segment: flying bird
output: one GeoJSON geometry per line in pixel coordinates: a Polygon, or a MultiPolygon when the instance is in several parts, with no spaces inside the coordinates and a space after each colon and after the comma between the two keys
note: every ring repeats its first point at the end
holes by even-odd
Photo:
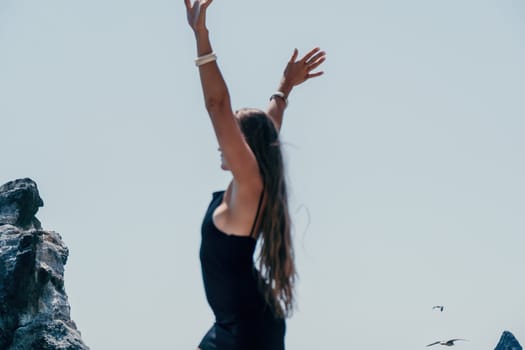
{"type": "Polygon", "coordinates": [[[444,306],[438,305],[434,306],[433,305],[432,309],[438,309],[442,312],[443,312],[444,306]]]}
{"type": "Polygon", "coordinates": [[[433,343],[427,345],[427,347],[432,346],[437,344],[445,346],[451,346],[455,345],[454,343],[459,340],[466,341],[466,339],[449,339],[451,340],[443,341],[437,341],[433,343]]]}

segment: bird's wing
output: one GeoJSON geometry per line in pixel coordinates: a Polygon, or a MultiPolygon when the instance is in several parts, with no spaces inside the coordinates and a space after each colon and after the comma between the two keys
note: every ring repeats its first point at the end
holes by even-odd
{"type": "Polygon", "coordinates": [[[435,345],[440,343],[440,341],[436,341],[436,342],[426,345],[427,347],[435,345]]]}
{"type": "Polygon", "coordinates": [[[458,340],[464,341],[468,341],[465,339],[458,338],[456,339],[451,339],[447,341],[452,343],[452,344],[456,341],[460,341],[458,340]]]}

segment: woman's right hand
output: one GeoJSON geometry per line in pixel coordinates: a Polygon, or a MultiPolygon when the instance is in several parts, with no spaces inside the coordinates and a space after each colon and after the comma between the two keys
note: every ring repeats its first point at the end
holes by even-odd
{"type": "Polygon", "coordinates": [[[206,25],[206,11],[209,6],[213,0],[194,0],[193,5],[191,4],[191,0],[184,0],[187,12],[187,19],[190,26],[193,30],[196,33],[200,31],[207,30],[206,25]]]}

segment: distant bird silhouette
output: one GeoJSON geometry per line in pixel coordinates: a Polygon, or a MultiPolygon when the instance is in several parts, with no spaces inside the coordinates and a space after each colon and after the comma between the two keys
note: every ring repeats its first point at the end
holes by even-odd
{"type": "Polygon", "coordinates": [[[443,312],[444,306],[438,305],[434,306],[433,305],[432,309],[438,309],[442,312],[443,312]]]}
{"type": "Polygon", "coordinates": [[[466,341],[466,339],[449,339],[451,340],[443,341],[437,341],[433,343],[427,345],[427,347],[432,346],[437,344],[445,346],[451,346],[456,345],[453,343],[459,340],[466,341]]]}

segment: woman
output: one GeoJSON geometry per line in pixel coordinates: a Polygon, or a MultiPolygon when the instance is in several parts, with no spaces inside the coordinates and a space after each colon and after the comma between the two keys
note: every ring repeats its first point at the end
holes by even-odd
{"type": "Polygon", "coordinates": [[[293,290],[296,273],[294,263],[283,164],[278,135],[288,97],[293,87],[311,78],[319,76],[322,72],[312,73],[325,59],[325,53],[316,47],[297,62],[297,49],[285,69],[278,91],[271,98],[267,113],[254,109],[243,109],[233,113],[227,88],[216,62],[216,57],[212,50],[205,21],[206,11],[212,0],[185,0],[188,21],[195,34],[197,46],[197,57],[195,61],[198,66],[206,105],[222,154],[222,169],[231,171],[233,178],[225,191],[215,192],[203,220],[200,256],[206,296],[216,318],[216,322],[204,337],[199,345],[199,350],[284,350],[285,317],[289,316],[293,308],[294,297],[293,290]],[[254,267],[253,256],[256,244],[260,238],[261,244],[258,269],[254,267]]]}

